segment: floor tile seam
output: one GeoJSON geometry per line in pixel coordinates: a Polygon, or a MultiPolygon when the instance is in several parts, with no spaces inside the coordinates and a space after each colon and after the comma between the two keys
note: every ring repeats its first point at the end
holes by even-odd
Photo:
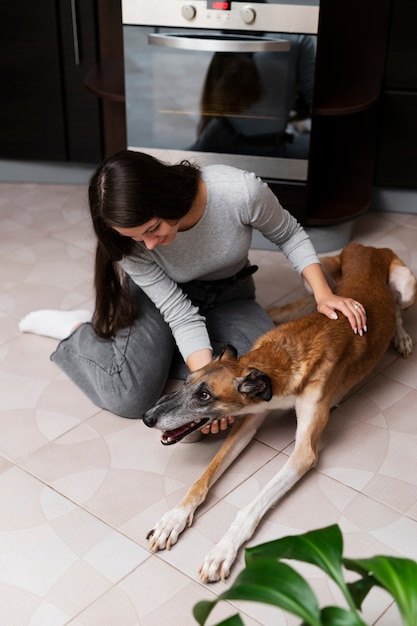
{"type": "MultiPolygon", "coordinates": [[[[245,609],[245,599],[231,599],[225,600],[221,600],[222,606],[225,603],[242,618],[246,618],[251,621],[251,623],[257,626],[265,626],[265,622],[259,621],[252,613],[248,613],[245,609]],[[242,602],[242,604],[240,607],[237,603],[242,602]]],[[[288,611],[286,612],[284,608],[276,605],[267,605],[277,610],[277,620],[278,620],[279,610],[287,616],[293,615],[288,611]]],[[[232,582],[230,582],[227,587],[227,589],[220,592],[228,591],[232,586],[232,582]]],[[[262,602],[258,602],[255,604],[260,604],[260,611],[264,605],[265,606],[262,602]]],[[[243,566],[241,571],[243,571],[243,566]]],[[[256,609],[253,610],[256,612],[256,609]]],[[[276,622],[278,625],[278,621],[276,622]]]]}
{"type": "MultiPolygon", "coordinates": [[[[80,510],[89,515],[89,516],[105,526],[112,532],[114,532],[136,545],[142,549],[149,552],[148,556],[138,565],[133,568],[130,572],[131,573],[138,567],[149,559],[154,553],[145,548],[141,543],[103,517],[98,514],[87,506],[76,501],[61,491],[55,486],[49,483],[32,472],[28,469],[17,464],[14,465],[19,468],[19,469],[32,478],[38,483],[52,490],[57,495],[73,505],[78,510],[80,510]]],[[[47,518],[44,523],[48,523],[47,518]]],[[[123,575],[124,578],[127,575],[123,575]]]]}
{"type": "MultiPolygon", "coordinates": [[[[376,619],[371,626],[378,626],[378,623],[379,625],[381,619],[391,610],[394,605],[397,606],[396,602],[392,597],[392,601],[389,604],[376,619]]],[[[389,593],[388,595],[390,597],[391,597],[389,593]]]]}
{"type": "MultiPolygon", "coordinates": [[[[216,591],[217,587],[216,583],[205,583],[198,578],[198,575],[194,575],[188,574],[173,563],[168,563],[166,559],[163,558],[162,554],[166,552],[166,550],[154,553],[151,553],[150,557],[154,556],[159,559],[161,563],[168,566],[176,571],[176,572],[185,577],[192,583],[197,583],[203,590],[207,589],[211,592],[218,598],[226,589],[220,588],[216,591]]],[[[252,620],[253,623],[262,626],[264,625],[243,609],[230,600],[223,600],[222,598],[221,602],[226,604],[243,615],[252,620]]],[[[232,582],[228,583],[228,578],[224,583],[228,585],[228,589],[232,586],[232,582]]],[[[240,550],[244,551],[245,547],[243,546],[240,550]]],[[[191,606],[190,616],[192,616],[192,608],[191,606]]],[[[200,599],[204,601],[204,598],[200,599]]]]}
{"type": "Polygon", "coordinates": [[[20,456],[11,460],[21,468],[26,470],[24,463],[26,459],[27,459],[34,454],[42,453],[43,450],[52,444],[54,444],[62,437],[66,436],[73,431],[78,428],[100,412],[100,409],[97,409],[97,411],[82,420],[78,423],[71,426],[66,430],[57,435],[57,436],[47,440],[37,447],[35,447],[29,451],[20,456]]]}
{"type": "MultiPolygon", "coordinates": [[[[315,472],[319,477],[323,477],[330,480],[340,486],[353,492],[357,495],[361,496],[366,499],[377,504],[381,504],[387,508],[403,515],[404,513],[397,510],[383,501],[371,496],[371,495],[365,493],[360,489],[348,483],[343,481],[343,479],[335,477],[331,475],[320,469],[319,464],[317,466],[308,471],[306,475],[311,472],[315,472]]],[[[339,517],[342,517],[344,512],[344,508],[339,511],[339,517]]]]}
{"type": "Polygon", "coordinates": [[[97,603],[101,601],[101,599],[106,597],[106,595],[119,588],[120,584],[124,582],[128,578],[137,570],[150,560],[150,558],[155,555],[151,552],[142,562],[135,566],[132,570],[125,574],[116,582],[111,585],[98,596],[93,600],[87,604],[75,614],[66,622],[64,626],[68,626],[70,625],[79,618],[89,609],[93,607],[97,603]]]}
{"type": "MultiPolygon", "coordinates": [[[[225,591],[223,588],[219,588],[216,592],[217,587],[216,583],[212,584],[204,583],[199,579],[197,574],[195,575],[188,574],[177,566],[172,563],[168,563],[159,553],[154,553],[150,556],[154,556],[157,558],[165,565],[169,566],[182,576],[187,578],[190,583],[197,583],[203,590],[208,589],[217,599],[225,591]]],[[[221,599],[222,605],[226,605],[230,607],[235,611],[237,611],[245,617],[252,620],[253,623],[262,626],[262,623],[257,620],[251,615],[238,606],[231,600],[221,599]]],[[[192,611],[195,604],[201,600],[199,600],[190,607],[190,619],[192,616],[192,611]]],[[[232,583],[228,584],[228,590],[232,585],[232,583]]],[[[208,599],[202,597],[201,601],[208,599]]],[[[227,585],[227,580],[225,582],[227,585]]]]}
{"type": "MultiPolygon", "coordinates": [[[[121,529],[113,524],[86,505],[78,502],[70,497],[55,486],[39,476],[28,468],[17,463],[12,464],[17,467],[40,484],[50,489],[59,496],[62,497],[73,505],[78,509],[83,511],[96,520],[133,543],[142,549],[147,550],[149,548],[144,547],[141,542],[132,537],[121,529]]],[[[219,503],[222,499],[213,499],[215,500],[210,507],[219,503]]],[[[157,553],[149,551],[149,555],[144,562],[150,557],[157,553]]]]}
{"type": "MultiPolygon", "coordinates": [[[[385,420],[382,425],[378,423],[374,423],[364,422],[362,423],[368,426],[375,430],[376,432],[389,433],[388,436],[389,437],[391,433],[401,434],[408,437],[409,433],[389,427],[385,420]]],[[[320,460],[326,450],[321,447],[321,443],[322,437],[319,441],[318,456],[318,460],[316,465],[313,469],[320,470],[320,460]]],[[[381,474],[380,469],[385,461],[385,457],[380,463],[376,470],[369,470],[374,476],[379,475],[386,476],[386,474],[381,474]]],[[[349,468],[348,466],[342,467],[342,469],[353,470],[362,468],[349,468]]],[[[331,449],[331,442],[327,444],[326,448],[331,449]]],[[[384,418],[383,409],[378,408],[380,412],[384,418]]],[[[336,465],[332,467],[336,467],[341,467],[336,465]]]]}
{"type": "Polygon", "coordinates": [[[262,443],[267,447],[272,449],[275,453],[270,459],[268,462],[272,461],[274,459],[278,458],[279,455],[283,455],[288,458],[291,456],[293,448],[295,444],[295,436],[291,441],[284,445],[282,449],[278,450],[271,445],[262,441],[259,442],[262,443]]]}
{"type": "MultiPolygon", "coordinates": [[[[416,524],[416,530],[417,528],[417,520],[410,516],[409,511],[404,511],[387,502],[382,499],[367,493],[363,489],[367,487],[368,482],[362,489],[354,486],[345,481],[341,478],[338,478],[328,473],[323,469],[320,469],[320,462],[315,467],[310,469],[305,475],[306,476],[311,472],[315,472],[320,476],[329,479],[345,488],[353,491],[357,494],[370,501],[380,504],[403,517],[405,517],[416,524]]],[[[375,472],[374,476],[380,475],[379,472],[375,472]]]]}
{"type": "Polygon", "coordinates": [[[15,460],[10,457],[3,451],[1,451],[0,454],[0,458],[2,458],[6,460],[6,461],[10,463],[10,466],[5,468],[0,473],[0,475],[5,472],[14,467],[18,466],[15,460]]]}
{"type": "MultiPolygon", "coordinates": [[[[331,407],[330,414],[344,404],[354,396],[361,392],[366,394],[366,389],[367,385],[373,382],[376,378],[381,376],[385,379],[394,380],[386,374],[385,371],[402,358],[398,353],[397,355],[393,355],[392,359],[386,365],[382,366],[382,359],[370,373],[365,378],[360,381],[349,391],[346,394],[339,402],[331,407]]],[[[401,384],[413,389],[413,387],[409,387],[405,382],[401,381],[401,384]]],[[[417,341],[416,344],[412,344],[417,346],[417,341]]]]}
{"type": "MultiPolygon", "coordinates": [[[[195,522],[200,517],[206,515],[213,507],[221,505],[221,503],[227,501],[227,498],[237,490],[241,488],[246,482],[254,477],[260,471],[271,462],[278,457],[281,452],[271,448],[276,453],[267,460],[262,463],[249,474],[248,474],[237,483],[220,496],[215,496],[213,493],[213,499],[209,496],[214,487],[221,482],[222,478],[226,475],[227,471],[222,474],[212,487],[206,499],[198,508],[194,517],[195,522]]],[[[268,447],[266,443],[258,442],[268,447]]],[[[227,469],[233,468],[233,463],[232,465],[227,469]]]]}
{"type": "MultiPolygon", "coordinates": [[[[401,260],[403,254],[407,252],[412,252],[412,250],[405,241],[405,247],[401,247],[395,244],[387,246],[387,237],[396,237],[400,238],[399,240],[403,243],[402,233],[395,233],[400,229],[397,225],[383,233],[379,233],[373,240],[372,238],[372,243],[366,244],[377,248],[385,248],[390,247],[395,254],[397,254],[401,260]]],[[[405,230],[417,230],[417,227],[410,225],[403,224],[402,229],[405,230]]]]}
{"type": "Polygon", "coordinates": [[[388,212],[381,212],[388,223],[395,224],[397,228],[401,229],[404,228],[410,228],[417,229],[417,224],[416,213],[408,212],[392,212],[386,211],[388,212]],[[394,217],[400,215],[407,217],[414,218],[416,219],[410,219],[409,222],[398,222],[394,217]]]}
{"type": "MultiPolygon", "coordinates": [[[[143,546],[128,535],[105,520],[97,516],[94,512],[72,500],[72,499],[24,468],[19,468],[34,479],[39,483],[53,490],[58,496],[62,497],[73,505],[78,509],[82,510],[90,516],[106,526],[113,532],[117,533],[138,546],[143,550],[143,546]]],[[[122,582],[130,576],[138,569],[146,564],[152,557],[157,555],[149,550],[149,554],[142,561],[127,572],[116,581],[112,581],[112,584],[99,596],[79,610],[77,614],[72,615],[67,624],[69,624],[75,620],[89,608],[96,603],[113,589],[117,589],[122,582]]],[[[161,559],[164,565],[170,568],[177,570],[181,575],[186,577],[190,581],[195,582],[193,578],[180,570],[171,564],[167,563],[161,559]]],[[[46,518],[44,523],[49,523],[46,518]]]]}
{"type": "Polygon", "coordinates": [[[105,596],[114,590],[117,590],[119,586],[124,580],[135,572],[147,559],[145,559],[142,563],[138,565],[125,575],[116,582],[112,584],[93,600],[89,602],[76,613],[73,614],[67,622],[65,622],[64,626],[69,626],[82,616],[87,610],[93,607],[96,603],[101,601],[101,599],[107,597],[105,596]]]}
{"type": "MultiPolygon", "coordinates": [[[[402,378],[401,381],[400,381],[386,373],[386,369],[389,368],[389,364],[387,367],[382,370],[379,374],[381,376],[385,379],[387,380],[387,385],[389,380],[389,382],[396,382],[409,389],[409,391],[417,391],[417,388],[410,385],[405,381],[402,378]]],[[[396,404],[396,402],[393,403],[396,404]]],[[[394,405],[389,405],[392,406],[394,405]]]]}
{"type": "Polygon", "coordinates": [[[416,525],[416,532],[417,530],[417,520],[410,516],[409,511],[404,511],[385,501],[381,499],[376,496],[373,496],[362,491],[360,491],[356,488],[349,485],[344,485],[354,490],[369,501],[379,504],[401,516],[402,518],[406,518],[412,522],[416,525]]]}

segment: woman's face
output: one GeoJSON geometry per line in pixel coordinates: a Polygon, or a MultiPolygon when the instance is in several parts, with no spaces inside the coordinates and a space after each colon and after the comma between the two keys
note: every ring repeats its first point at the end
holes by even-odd
{"type": "Polygon", "coordinates": [[[152,250],[158,245],[168,245],[174,241],[179,227],[179,220],[166,220],[159,218],[153,218],[144,224],[136,227],[128,228],[113,227],[117,232],[124,237],[128,237],[137,242],[143,242],[148,250],[152,250]]]}

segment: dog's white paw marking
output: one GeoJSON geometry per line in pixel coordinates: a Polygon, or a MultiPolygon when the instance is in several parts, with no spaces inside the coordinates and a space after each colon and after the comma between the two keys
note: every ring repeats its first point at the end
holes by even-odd
{"type": "Polygon", "coordinates": [[[199,570],[200,580],[204,582],[216,582],[220,580],[224,580],[229,576],[231,568],[235,560],[237,552],[233,547],[225,542],[220,542],[212,548],[206,557],[203,564],[199,570]]]}
{"type": "Polygon", "coordinates": [[[149,549],[154,552],[165,549],[169,550],[177,541],[179,536],[187,526],[191,526],[193,519],[193,515],[181,507],[175,507],[169,511],[159,520],[154,529],[149,532],[146,537],[149,541],[149,549]]]}

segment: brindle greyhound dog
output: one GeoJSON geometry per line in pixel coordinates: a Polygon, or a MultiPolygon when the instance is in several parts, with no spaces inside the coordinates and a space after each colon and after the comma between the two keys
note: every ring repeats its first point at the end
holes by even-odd
{"type": "Polygon", "coordinates": [[[144,421],[147,426],[160,428],[164,445],[173,444],[203,425],[223,416],[240,416],[211,463],[177,506],[165,514],[148,535],[152,551],[170,548],[184,529],[192,523],[195,511],[205,500],[209,489],[252,439],[270,409],[295,407],[297,422],[294,450],[281,470],[238,515],[219,543],[213,547],[200,569],[200,579],[211,582],[226,578],[241,546],[250,539],[264,514],[317,463],[319,439],[328,420],[330,409],[372,371],[392,341],[398,352],[405,358],[412,352],[412,340],[403,328],[401,310],[413,305],[417,298],[417,282],[410,270],[389,248],[378,249],[353,243],[343,249],[340,256],[322,258],[323,267],[332,280],[335,293],[351,297],[366,307],[368,332],[363,336],[355,335],[344,315],[333,321],[318,312],[299,318],[299,312],[311,306],[312,299],[269,311],[276,323],[291,318],[295,320],[278,326],[260,337],[249,352],[239,357],[230,345],[210,364],[191,374],[180,389],[160,399],[156,405],[145,414],[144,421]]]}

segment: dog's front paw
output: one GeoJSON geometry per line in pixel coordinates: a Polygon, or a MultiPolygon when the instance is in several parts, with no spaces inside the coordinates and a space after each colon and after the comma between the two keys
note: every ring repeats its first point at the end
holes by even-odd
{"type": "Polygon", "coordinates": [[[411,354],[413,350],[413,340],[404,329],[396,329],[392,342],[395,348],[399,354],[405,358],[408,358],[411,354]]]}
{"type": "Polygon", "coordinates": [[[231,568],[235,560],[237,552],[231,545],[221,541],[213,547],[206,557],[203,564],[199,570],[200,580],[204,582],[215,582],[220,580],[224,580],[229,576],[231,568]]]}
{"type": "Polygon", "coordinates": [[[159,521],[154,528],[148,533],[146,537],[149,541],[149,548],[154,552],[165,549],[169,550],[177,541],[179,536],[187,526],[191,526],[193,519],[193,514],[180,507],[175,507],[166,513],[159,521]]]}

